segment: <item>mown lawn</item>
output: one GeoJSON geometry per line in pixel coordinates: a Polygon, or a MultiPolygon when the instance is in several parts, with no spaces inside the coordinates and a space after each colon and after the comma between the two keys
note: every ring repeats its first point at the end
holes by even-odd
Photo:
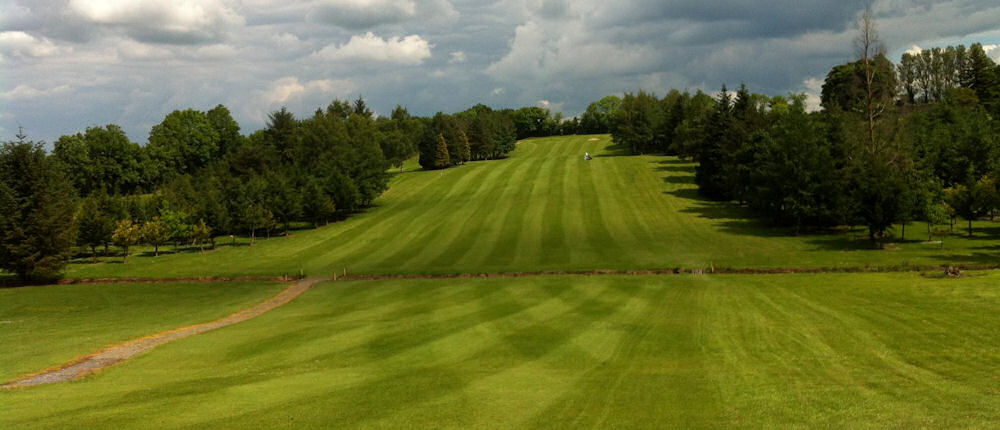
{"type": "Polygon", "coordinates": [[[261,240],[254,246],[225,246],[203,255],[193,251],[156,257],[135,255],[126,265],[111,257],[96,265],[83,258],[68,268],[69,277],[293,275],[302,271],[311,276],[331,276],[333,272],[366,273],[414,273],[523,272],[549,270],[642,269],[725,267],[822,267],[972,264],[997,264],[1000,260],[1000,224],[978,221],[974,238],[962,238],[962,221],[943,243],[927,243],[926,227],[916,223],[907,229],[908,242],[889,244],[884,251],[872,249],[861,229],[845,234],[794,235],[788,228],[762,226],[733,205],[701,201],[693,184],[694,164],[663,156],[621,156],[606,136],[569,136],[522,141],[510,159],[474,163],[442,171],[409,171],[394,178],[390,189],[370,211],[317,230],[296,230],[292,237],[261,240]],[[585,150],[596,156],[588,163],[581,158],[585,150]]]}
{"type": "MultiPolygon", "coordinates": [[[[77,382],[0,392],[0,428],[767,428],[1000,428],[1000,294],[998,273],[944,280],[911,273],[742,276],[581,277],[563,276],[506,279],[342,282],[321,284],[288,305],[245,323],[168,344],[140,357],[77,382]]],[[[28,338],[27,346],[45,343],[28,338]]]]}
{"type": "Polygon", "coordinates": [[[59,285],[0,289],[0,382],[5,382],[19,376],[63,364],[76,357],[90,353],[109,345],[167,330],[217,319],[262,301],[281,291],[286,285],[278,283],[234,283],[220,284],[192,283],[59,285]]]}

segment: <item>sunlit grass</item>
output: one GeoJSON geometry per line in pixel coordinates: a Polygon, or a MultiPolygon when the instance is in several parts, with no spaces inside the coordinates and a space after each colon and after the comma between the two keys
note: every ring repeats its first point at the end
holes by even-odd
{"type": "Polygon", "coordinates": [[[81,258],[67,270],[70,277],[295,275],[332,276],[332,272],[367,273],[441,273],[524,272],[549,270],[646,269],[728,267],[838,267],[930,265],[995,265],[1000,259],[995,239],[1000,238],[1000,225],[987,221],[977,221],[974,238],[964,238],[964,222],[957,224],[955,234],[927,243],[926,227],[918,222],[907,227],[907,242],[891,241],[882,249],[874,249],[863,230],[795,236],[790,229],[763,225],[733,205],[700,200],[693,182],[694,165],[668,156],[622,156],[606,136],[567,136],[523,141],[510,159],[472,163],[441,171],[419,171],[410,163],[405,173],[395,175],[389,191],[367,212],[323,228],[292,231],[292,236],[259,241],[250,248],[243,237],[231,248],[228,238],[220,238],[218,250],[202,254],[192,251],[153,257],[142,249],[124,265],[119,258],[107,258],[97,265],[81,258]],[[593,162],[582,160],[584,151],[595,155],[593,162]]]}
{"type": "Polygon", "coordinates": [[[824,275],[616,277],[557,276],[513,279],[346,282],[321,284],[288,305],[245,323],[165,345],[140,357],[77,382],[0,393],[0,428],[23,428],[545,428],[995,428],[1000,425],[1000,320],[995,316],[1000,302],[997,273],[960,279],[927,278],[917,274],[830,274],[824,275]]]}

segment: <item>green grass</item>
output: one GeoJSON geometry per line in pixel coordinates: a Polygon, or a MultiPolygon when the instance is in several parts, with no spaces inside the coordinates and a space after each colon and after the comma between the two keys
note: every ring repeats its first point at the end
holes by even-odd
{"type": "Polygon", "coordinates": [[[999,273],[960,279],[933,279],[916,274],[615,277],[557,276],[513,279],[346,282],[321,284],[290,304],[248,322],[170,344],[78,382],[0,392],[1,428],[628,428],[988,428],[1000,427],[1000,318],[999,273]]]}
{"type": "MultiPolygon", "coordinates": [[[[723,267],[820,267],[969,264],[995,264],[1000,258],[995,240],[1000,238],[1000,225],[986,221],[977,222],[976,237],[949,236],[942,245],[926,243],[925,227],[916,223],[907,229],[909,242],[889,245],[887,250],[873,250],[860,229],[848,234],[795,236],[787,229],[764,227],[734,206],[700,200],[693,183],[694,165],[666,156],[620,156],[607,137],[570,136],[523,141],[510,159],[472,163],[441,171],[412,171],[394,177],[391,187],[370,211],[321,229],[295,231],[292,237],[258,241],[257,246],[224,247],[204,255],[189,252],[157,257],[137,256],[120,265],[118,257],[96,265],[83,259],[69,268],[68,277],[146,276],[257,275],[297,274],[300,269],[312,276],[329,276],[346,268],[350,273],[419,273],[520,272],[549,270],[640,269],[723,267]],[[596,155],[594,161],[584,162],[581,155],[586,151],[596,155]]],[[[963,233],[961,222],[955,232],[963,233]]]]}
{"type": "Polygon", "coordinates": [[[0,382],[50,367],[64,364],[75,357],[90,353],[109,345],[167,330],[220,318],[264,300],[285,288],[284,284],[247,282],[219,284],[111,284],[65,285],[0,289],[0,376],[0,382]]]}
{"type": "MultiPolygon", "coordinates": [[[[0,428],[801,428],[1000,428],[1000,288],[1000,271],[953,279],[915,273],[863,274],[660,276],[552,276],[521,278],[339,282],[321,284],[289,304],[254,319],[216,331],[176,341],[76,382],[0,391],[0,428]]],[[[412,161],[372,210],[328,227],[206,253],[182,252],[159,257],[143,256],[71,264],[68,277],[161,277],[305,274],[327,277],[346,268],[351,273],[431,273],[727,267],[837,267],[998,263],[999,225],[978,221],[974,238],[948,236],[942,244],[924,244],[924,226],[908,227],[910,241],[872,250],[861,232],[799,236],[749,220],[744,210],[699,199],[693,181],[694,164],[659,156],[621,157],[605,137],[574,136],[523,141],[509,160],[473,163],[442,171],[413,171],[412,161]],[[584,151],[597,155],[591,163],[581,160],[584,151]]],[[[0,290],[0,379],[57,364],[110,343],[223,316],[276,293],[281,284],[225,284],[78,285],[0,290]]]]}

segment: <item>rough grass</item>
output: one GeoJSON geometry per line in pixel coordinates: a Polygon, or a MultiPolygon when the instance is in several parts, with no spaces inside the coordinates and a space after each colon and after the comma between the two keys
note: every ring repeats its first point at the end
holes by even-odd
{"type": "Polygon", "coordinates": [[[1000,260],[997,245],[983,239],[997,239],[1000,225],[984,221],[977,224],[977,236],[969,240],[958,235],[946,238],[943,244],[926,244],[926,227],[915,223],[906,230],[911,242],[891,244],[884,250],[873,250],[860,229],[847,234],[794,236],[790,230],[763,226],[732,205],[700,200],[693,182],[694,164],[663,156],[622,156],[606,137],[572,136],[522,141],[510,159],[472,163],[441,171],[412,171],[396,176],[387,192],[369,212],[317,230],[297,230],[292,237],[261,240],[254,246],[224,247],[204,255],[188,252],[158,257],[136,256],[123,265],[117,257],[95,265],[84,259],[68,268],[70,277],[294,275],[301,271],[312,276],[331,276],[333,272],[368,273],[466,273],[559,270],[699,268],[708,267],[818,267],[974,264],[995,264],[1000,260]],[[588,163],[581,157],[585,150],[596,156],[588,163]]]}
{"type": "Polygon", "coordinates": [[[90,353],[109,345],[167,330],[220,318],[277,294],[286,285],[277,283],[214,283],[110,284],[70,285],[0,289],[0,381],[7,381],[25,374],[64,364],[76,357],[90,353]]]}
{"type": "Polygon", "coordinates": [[[602,277],[561,276],[514,279],[342,282],[319,285],[292,303],[246,323],[173,343],[79,382],[0,392],[0,428],[21,428],[585,428],[997,428],[1000,424],[1000,322],[997,318],[999,273],[960,279],[933,279],[916,274],[858,274],[725,276],[602,277]]]}

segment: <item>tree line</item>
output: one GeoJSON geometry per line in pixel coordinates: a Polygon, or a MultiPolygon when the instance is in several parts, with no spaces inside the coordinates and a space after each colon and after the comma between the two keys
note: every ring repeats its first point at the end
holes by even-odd
{"type": "Polygon", "coordinates": [[[515,147],[516,141],[528,138],[558,135],[575,134],[580,130],[578,118],[564,119],[561,113],[552,114],[549,110],[539,107],[526,107],[515,110],[511,109],[495,110],[480,103],[467,110],[451,115],[439,113],[428,120],[417,146],[419,151],[419,164],[426,169],[439,169],[461,164],[469,161],[505,158],[515,147]]]}
{"type": "Polygon", "coordinates": [[[896,66],[873,44],[860,60],[833,67],[822,86],[821,111],[807,112],[805,95],[771,97],[752,93],[744,86],[731,93],[724,85],[717,96],[671,91],[663,99],[642,90],[606,104],[618,106],[603,114],[615,142],[633,153],[666,153],[697,161],[695,180],[700,194],[710,199],[736,202],[777,225],[791,225],[796,229],[865,225],[872,240],[880,239],[895,224],[901,225],[904,240],[906,224],[916,220],[926,221],[929,232],[933,225],[953,224],[958,217],[968,220],[968,234],[972,235],[972,221],[1000,209],[1000,70],[980,44],[932,49],[904,55],[896,66]]]}
{"type": "Polygon", "coordinates": [[[218,237],[247,235],[252,246],[259,236],[286,232],[296,226],[321,226],[368,207],[388,188],[391,167],[402,169],[405,161],[420,154],[420,164],[429,169],[449,167],[469,161],[502,158],[512,150],[517,139],[567,132],[560,117],[538,107],[497,110],[481,105],[453,115],[439,113],[431,118],[412,116],[403,106],[397,106],[388,117],[375,115],[362,98],[352,101],[335,100],[309,117],[297,118],[285,108],[269,113],[265,127],[246,136],[223,104],[204,112],[192,109],[174,111],[151,129],[147,145],[134,144],[117,124],[88,128],[83,132],[60,137],[47,155],[43,143],[30,141],[20,131],[15,141],[3,143],[0,155],[0,269],[17,274],[22,280],[54,278],[80,247],[95,261],[100,254],[111,255],[115,245],[125,261],[135,245],[149,245],[157,256],[164,246],[214,248],[218,237]],[[431,164],[426,162],[427,150],[443,140],[444,146],[431,164]]]}

